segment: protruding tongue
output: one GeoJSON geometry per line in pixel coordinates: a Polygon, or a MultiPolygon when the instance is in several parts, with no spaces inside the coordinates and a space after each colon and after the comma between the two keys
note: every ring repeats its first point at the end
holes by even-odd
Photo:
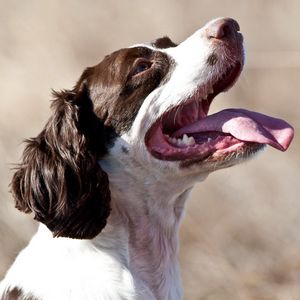
{"type": "Polygon", "coordinates": [[[264,144],[268,144],[284,152],[289,147],[294,135],[294,131],[293,127],[283,120],[275,118],[262,114],[242,109],[227,109],[206,117],[177,131],[172,135],[175,137],[179,137],[185,134],[216,131],[230,134],[239,140],[264,144]]]}

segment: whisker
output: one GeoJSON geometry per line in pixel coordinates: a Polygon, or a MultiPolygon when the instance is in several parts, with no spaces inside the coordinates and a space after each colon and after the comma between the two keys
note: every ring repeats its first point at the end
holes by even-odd
{"type": "Polygon", "coordinates": [[[176,125],[176,121],[177,115],[180,109],[180,113],[183,107],[183,106],[181,103],[176,109],[174,116],[174,125],[176,125]]]}

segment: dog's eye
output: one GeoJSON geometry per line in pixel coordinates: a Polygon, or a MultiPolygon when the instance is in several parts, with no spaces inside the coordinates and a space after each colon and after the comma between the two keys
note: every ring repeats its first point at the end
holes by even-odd
{"type": "Polygon", "coordinates": [[[137,63],[134,68],[132,72],[132,76],[136,75],[145,71],[150,68],[151,68],[152,63],[150,61],[142,60],[138,62],[137,63]]]}

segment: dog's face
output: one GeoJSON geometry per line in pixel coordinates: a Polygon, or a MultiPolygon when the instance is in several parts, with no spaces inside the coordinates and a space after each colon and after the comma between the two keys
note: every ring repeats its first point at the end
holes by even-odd
{"type": "Polygon", "coordinates": [[[129,50],[146,49],[152,52],[152,58],[139,57],[136,62],[138,65],[133,67],[133,73],[136,77],[144,80],[146,84],[138,87],[144,91],[147,84],[146,79],[155,74],[155,68],[163,70],[157,78],[156,87],[149,92],[140,104],[139,110],[132,124],[115,143],[114,153],[120,153],[124,150],[147,169],[157,173],[159,170],[164,176],[169,173],[176,176],[194,173],[205,173],[234,164],[243,159],[250,156],[264,146],[260,144],[243,142],[219,130],[189,131],[184,129],[206,118],[211,103],[216,95],[230,88],[236,81],[243,67],[244,59],[243,38],[235,21],[222,19],[213,21],[196,32],[182,43],[177,45],[167,38],[155,40],[151,45],[145,45],[138,48],[134,47],[129,50]],[[223,25],[225,29],[220,38],[215,30],[219,30],[223,25]],[[134,68],[139,68],[140,61],[142,67],[141,72],[136,72],[134,68]]]}
{"type": "Polygon", "coordinates": [[[30,140],[24,152],[23,161],[13,178],[12,187],[17,207],[24,212],[34,211],[36,219],[46,224],[53,232],[55,236],[66,236],[76,238],[91,238],[98,234],[105,225],[110,209],[109,179],[98,163],[105,156],[109,156],[111,160],[118,160],[130,169],[134,166],[157,175],[171,176],[180,178],[196,174],[207,174],[214,170],[230,166],[251,156],[267,143],[281,150],[286,149],[291,141],[293,133],[292,128],[283,121],[245,110],[230,109],[208,116],[208,111],[211,103],[216,95],[229,89],[236,81],[243,67],[244,61],[243,39],[237,23],[230,19],[217,19],[207,24],[179,45],[174,44],[169,38],[161,38],[151,43],[138,45],[117,51],[105,57],[103,61],[96,66],[86,69],[73,90],[56,93],[53,105],[54,113],[39,136],[30,140]]]}

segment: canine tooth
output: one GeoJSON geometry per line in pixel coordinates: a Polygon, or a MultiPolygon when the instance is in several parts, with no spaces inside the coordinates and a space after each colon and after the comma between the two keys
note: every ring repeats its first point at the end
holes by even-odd
{"type": "Polygon", "coordinates": [[[213,139],[211,138],[209,138],[208,137],[207,142],[209,142],[213,139]]]}
{"type": "Polygon", "coordinates": [[[203,97],[203,100],[207,100],[207,95],[203,97]]]}
{"type": "Polygon", "coordinates": [[[187,144],[188,140],[188,136],[185,134],[184,133],[182,140],[184,143],[185,144],[187,144]]]}

